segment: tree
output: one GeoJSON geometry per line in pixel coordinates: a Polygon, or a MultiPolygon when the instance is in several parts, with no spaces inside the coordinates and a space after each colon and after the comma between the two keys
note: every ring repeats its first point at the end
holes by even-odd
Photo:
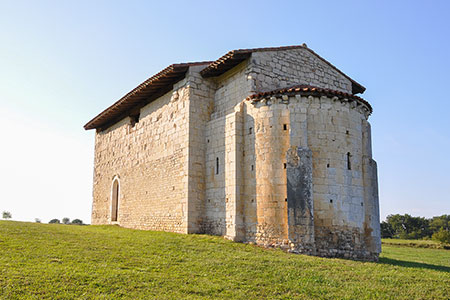
{"type": "Polygon", "coordinates": [[[394,229],[393,229],[391,224],[387,222],[383,221],[380,225],[381,229],[381,237],[384,238],[392,238],[394,235],[394,229]]]}
{"type": "Polygon", "coordinates": [[[60,224],[60,220],[58,219],[53,219],[49,221],[49,224],[60,224]]]}
{"type": "Polygon", "coordinates": [[[421,217],[413,217],[407,214],[404,215],[397,214],[393,215],[389,215],[386,220],[380,224],[382,237],[384,238],[393,237],[391,238],[414,239],[433,238],[445,236],[450,230],[450,215],[444,215],[438,216],[428,219],[421,217]],[[436,233],[440,233],[434,237],[432,236],[436,233]]]}
{"type": "Polygon", "coordinates": [[[2,219],[11,219],[12,217],[11,213],[7,211],[3,211],[2,217],[4,218],[2,219]]]}
{"type": "Polygon", "coordinates": [[[389,215],[387,218],[387,222],[392,226],[394,237],[398,237],[404,239],[419,239],[431,235],[431,232],[429,230],[429,220],[422,217],[413,217],[408,214],[403,215],[397,214],[395,215],[389,215]]]}
{"type": "Polygon", "coordinates": [[[41,223],[41,219],[37,218],[35,218],[35,222],[37,223],[41,223]]]}
{"type": "Polygon", "coordinates": [[[66,217],[62,219],[63,224],[69,224],[70,223],[70,219],[66,217]]]}
{"type": "Polygon", "coordinates": [[[450,231],[446,230],[442,228],[437,232],[436,232],[432,235],[432,239],[438,241],[442,243],[450,243],[450,231]]]}
{"type": "Polygon", "coordinates": [[[83,225],[83,224],[82,220],[78,219],[73,219],[71,223],[75,225],[83,225]]]}
{"type": "Polygon", "coordinates": [[[431,232],[437,232],[442,228],[447,231],[450,230],[450,215],[444,215],[440,216],[434,217],[430,220],[429,225],[431,232]]]}

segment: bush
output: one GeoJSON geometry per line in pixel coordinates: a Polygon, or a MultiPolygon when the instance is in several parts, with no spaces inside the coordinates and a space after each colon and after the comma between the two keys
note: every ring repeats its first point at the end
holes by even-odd
{"type": "Polygon", "coordinates": [[[62,223],[65,224],[69,224],[70,223],[70,219],[66,217],[62,219],[62,223]]]}
{"type": "Polygon", "coordinates": [[[442,243],[450,243],[450,231],[446,230],[442,228],[437,232],[436,232],[432,235],[432,239],[436,241],[438,241],[442,243]]]}
{"type": "Polygon", "coordinates": [[[78,219],[73,219],[71,223],[75,225],[83,225],[83,224],[82,220],[78,219]]]}
{"type": "Polygon", "coordinates": [[[59,219],[53,219],[49,221],[49,224],[60,224],[61,223],[59,219]]]}
{"type": "Polygon", "coordinates": [[[11,213],[6,211],[5,212],[4,210],[2,215],[3,219],[11,219],[12,217],[11,213]]]}

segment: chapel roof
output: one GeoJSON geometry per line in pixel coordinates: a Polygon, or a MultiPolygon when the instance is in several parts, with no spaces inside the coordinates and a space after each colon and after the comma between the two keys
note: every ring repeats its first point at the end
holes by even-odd
{"type": "Polygon", "coordinates": [[[84,129],[103,129],[108,127],[123,118],[130,115],[137,114],[140,108],[168,92],[172,89],[174,84],[183,79],[190,66],[207,65],[200,73],[204,78],[215,77],[224,73],[250,57],[253,52],[279,51],[303,48],[307,50],[352,82],[352,94],[361,93],[365,92],[365,87],[353,80],[329,62],[304,45],[247,49],[239,49],[230,51],[215,61],[197,62],[173,64],[164,69],[146,80],[88,122],[84,125],[84,129]]]}
{"type": "Polygon", "coordinates": [[[355,94],[364,92],[366,88],[348,76],[328,61],[306,46],[306,44],[302,44],[304,45],[300,45],[277,47],[255,48],[251,49],[242,49],[234,50],[230,51],[215,61],[211,63],[204,69],[200,72],[202,76],[206,78],[211,77],[219,76],[250,57],[252,53],[257,52],[276,51],[280,51],[296,49],[304,49],[308,51],[320,59],[347,79],[351,81],[352,85],[352,93],[355,94]]]}
{"type": "Polygon", "coordinates": [[[194,62],[192,63],[183,63],[170,65],[161,71],[146,80],[95,117],[84,126],[85,131],[86,130],[106,127],[111,124],[118,121],[124,117],[133,113],[133,111],[142,107],[161,96],[170,91],[175,83],[183,79],[190,66],[208,64],[211,62],[194,62]]]}

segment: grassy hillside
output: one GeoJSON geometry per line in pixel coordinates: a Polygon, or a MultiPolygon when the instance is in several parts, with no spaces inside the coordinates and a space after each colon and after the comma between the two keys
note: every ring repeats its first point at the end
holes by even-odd
{"type": "Polygon", "coordinates": [[[189,235],[131,230],[112,226],[72,226],[0,221],[0,299],[206,299],[217,298],[252,299],[448,299],[450,292],[450,250],[401,247],[393,245],[386,245],[379,263],[360,262],[338,259],[328,259],[290,254],[277,250],[267,250],[254,246],[230,242],[218,237],[202,235],[189,235]]]}

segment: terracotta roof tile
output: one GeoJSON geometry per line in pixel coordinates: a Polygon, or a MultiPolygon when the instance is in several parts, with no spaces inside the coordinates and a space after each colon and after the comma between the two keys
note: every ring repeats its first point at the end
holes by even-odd
{"type": "Polygon", "coordinates": [[[259,101],[266,98],[273,96],[290,95],[300,94],[301,95],[307,96],[311,95],[316,96],[329,96],[333,97],[335,96],[341,99],[346,99],[355,101],[360,103],[367,107],[369,113],[372,113],[373,110],[371,106],[367,101],[360,97],[355,95],[335,90],[306,85],[297,85],[291,87],[256,93],[246,98],[246,100],[259,101]]]}

